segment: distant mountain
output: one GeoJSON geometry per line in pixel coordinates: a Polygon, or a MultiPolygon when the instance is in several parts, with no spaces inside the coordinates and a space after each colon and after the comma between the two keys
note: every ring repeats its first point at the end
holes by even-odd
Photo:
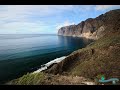
{"type": "Polygon", "coordinates": [[[88,18],[87,20],[83,21],[77,25],[73,25],[62,27],[58,30],[58,35],[69,36],[85,37],[88,38],[93,39],[97,39],[105,35],[106,33],[106,31],[114,30],[114,28],[119,28],[118,22],[120,22],[120,9],[115,9],[117,10],[112,10],[95,18],[88,18]]]}

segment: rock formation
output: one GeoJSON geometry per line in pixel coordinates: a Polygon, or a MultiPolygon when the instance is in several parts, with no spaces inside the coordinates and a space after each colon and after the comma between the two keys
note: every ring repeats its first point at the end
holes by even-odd
{"type": "Polygon", "coordinates": [[[112,29],[116,23],[116,22],[120,20],[120,9],[115,9],[117,10],[112,10],[95,18],[88,18],[87,20],[83,21],[77,25],[73,25],[62,27],[58,30],[58,35],[69,36],[85,37],[88,38],[93,39],[97,39],[105,35],[107,33],[103,32],[107,30],[105,29],[111,28],[112,25],[112,29]]]}

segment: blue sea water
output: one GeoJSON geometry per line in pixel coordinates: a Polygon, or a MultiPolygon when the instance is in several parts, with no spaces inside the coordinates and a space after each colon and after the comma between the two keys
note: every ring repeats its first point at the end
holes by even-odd
{"type": "Polygon", "coordinates": [[[37,70],[41,65],[46,63],[56,58],[57,58],[68,55],[73,52],[73,51],[84,47],[90,43],[92,41],[84,38],[72,37],[67,37],[54,35],[36,34],[1,34],[0,37],[0,83],[2,83],[10,80],[13,79],[17,78],[28,72],[31,72],[37,70]]]}

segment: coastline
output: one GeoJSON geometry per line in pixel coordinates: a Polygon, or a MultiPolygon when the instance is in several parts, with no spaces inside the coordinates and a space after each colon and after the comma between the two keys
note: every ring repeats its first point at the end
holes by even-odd
{"type": "Polygon", "coordinates": [[[97,40],[100,39],[96,36],[97,37],[90,37],[86,36],[88,37],[81,35],[76,36],[78,35],[62,35],[58,34],[58,36],[61,36],[72,37],[84,38],[92,40],[97,40]]]}
{"type": "MultiPolygon", "coordinates": [[[[93,44],[92,42],[86,45],[85,47],[78,50],[74,50],[71,54],[64,56],[66,54],[60,55],[63,57],[55,58],[59,56],[55,56],[53,59],[48,59],[52,61],[50,61],[45,64],[41,65],[41,67],[37,70],[27,74],[17,79],[10,82],[10,84],[31,85],[48,85],[46,84],[54,85],[58,84],[59,85],[64,83],[65,84],[76,84],[77,79],[79,81],[81,80],[81,82],[77,83],[80,84],[84,82],[83,78],[82,81],[80,78],[81,77],[83,77],[88,79],[88,81],[90,80],[94,82],[96,84],[105,85],[97,81],[101,79],[104,78],[109,80],[111,77],[114,78],[118,78],[120,77],[119,73],[120,73],[119,67],[120,69],[120,61],[119,63],[120,57],[120,38],[119,33],[120,35],[119,29],[120,31],[119,24],[119,18],[117,18],[119,15],[119,11],[118,14],[110,13],[110,15],[109,17],[109,13],[101,17],[101,15],[99,19],[98,17],[94,20],[98,20],[100,19],[105,22],[100,22],[100,27],[97,26],[99,25],[96,25],[96,22],[87,22],[86,27],[83,29],[86,31],[91,31],[91,27],[93,28],[94,32],[92,32],[93,34],[93,36],[88,33],[84,33],[83,35],[75,35],[73,32],[73,35],[67,33],[62,35],[58,34],[60,36],[80,37],[86,38],[88,39],[95,40],[95,42],[93,44]],[[103,26],[101,26],[102,24],[105,28],[106,29],[100,28],[103,26]],[[95,26],[99,28],[95,29],[94,27],[92,26],[95,26]],[[96,32],[97,30],[97,34],[96,32]],[[95,35],[94,33],[95,31],[95,35]],[[45,73],[44,71],[45,69],[45,73]]],[[[72,30],[68,28],[69,31],[75,30],[72,27],[72,30]]],[[[65,32],[64,28],[60,30],[63,30],[63,34],[65,32]]],[[[91,20],[92,19],[87,19],[87,21],[91,20]]],[[[57,53],[52,53],[55,54],[57,53]]],[[[86,79],[85,82],[87,81],[86,79]]],[[[110,84],[109,82],[108,85],[110,84]]]]}
{"type": "MultiPolygon", "coordinates": [[[[60,62],[66,58],[68,57],[66,56],[61,56],[61,57],[54,59],[50,61],[45,64],[44,64],[40,66],[42,67],[37,70],[32,72],[34,75],[34,73],[38,73],[47,69],[51,66],[51,65],[56,64],[60,62]]],[[[87,38],[83,36],[78,35],[80,36],[78,36],[74,35],[76,36],[72,35],[73,36],[67,35],[62,35],[56,34],[59,36],[73,37],[83,38],[95,41],[96,40],[98,39],[88,38],[87,38]]],[[[90,44],[91,44],[91,43],[90,42],[90,44]]],[[[89,44],[88,43],[88,45],[89,45],[89,44]]],[[[76,51],[76,50],[75,49],[75,51],[76,51]]],[[[74,51],[73,50],[73,52],[74,52],[74,51]]]]}
{"type": "Polygon", "coordinates": [[[37,70],[33,72],[33,74],[36,73],[38,73],[42,71],[47,69],[47,68],[53,64],[58,63],[65,59],[67,56],[63,56],[58,58],[57,58],[48,62],[48,63],[42,65],[40,66],[42,67],[37,70]]]}

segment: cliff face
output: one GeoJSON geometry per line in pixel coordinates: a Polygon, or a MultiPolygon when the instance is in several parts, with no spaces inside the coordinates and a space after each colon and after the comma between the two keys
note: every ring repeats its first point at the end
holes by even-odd
{"type": "Polygon", "coordinates": [[[119,19],[120,21],[119,15],[120,17],[120,9],[116,9],[118,10],[112,10],[95,18],[94,19],[92,18],[86,19],[88,20],[83,21],[77,25],[73,25],[62,27],[58,30],[58,35],[69,36],[85,37],[88,38],[93,39],[97,39],[105,35],[107,33],[103,32],[107,30],[106,29],[113,27],[113,24],[114,26],[119,19]]]}

